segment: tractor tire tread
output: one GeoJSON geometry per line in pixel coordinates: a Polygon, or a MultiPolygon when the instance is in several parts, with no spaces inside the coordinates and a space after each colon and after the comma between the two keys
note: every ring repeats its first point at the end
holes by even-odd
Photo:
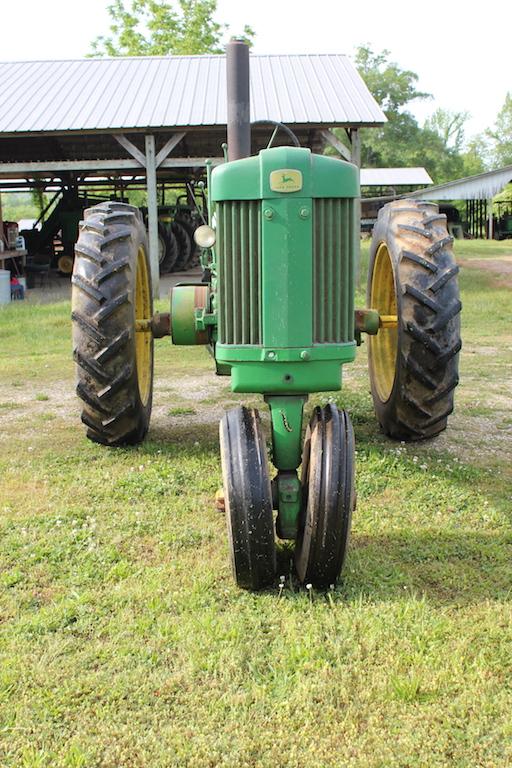
{"type": "Polygon", "coordinates": [[[115,273],[129,266],[129,258],[124,258],[113,262],[99,271],[95,277],[95,282],[98,286],[115,273]]]}
{"type": "Polygon", "coordinates": [[[99,249],[90,245],[89,246],[81,242],[80,246],[76,245],[75,252],[81,256],[85,257],[96,263],[102,266],[105,262],[105,260],[101,253],[99,249]]]}
{"type": "Polygon", "coordinates": [[[106,346],[102,348],[94,355],[94,359],[100,364],[104,364],[126,344],[130,337],[130,331],[126,328],[106,346]]]}
{"type": "Polygon", "coordinates": [[[163,242],[165,250],[164,256],[160,262],[159,267],[160,274],[164,274],[172,272],[178,257],[178,245],[175,237],[171,229],[162,222],[158,222],[158,233],[163,242]]]}
{"type": "Polygon", "coordinates": [[[270,586],[274,582],[276,567],[275,537],[272,507],[272,498],[265,444],[258,411],[252,408],[240,407],[225,412],[219,426],[222,470],[227,524],[233,574],[238,586],[243,589],[260,590],[270,586]]]}
{"type": "Polygon", "coordinates": [[[98,328],[81,315],[79,312],[73,311],[71,315],[72,322],[77,323],[80,327],[91,339],[99,345],[106,343],[106,337],[100,332],[98,328]]]}
{"type": "Polygon", "coordinates": [[[129,303],[129,295],[127,291],[114,297],[106,304],[98,310],[94,316],[95,320],[99,324],[105,323],[115,311],[124,304],[129,303]]]}
{"type": "Polygon", "coordinates": [[[73,275],[71,281],[73,285],[75,285],[92,298],[101,303],[105,300],[104,294],[94,285],[90,282],[86,280],[79,275],[73,275]]]}
{"type": "Polygon", "coordinates": [[[87,437],[95,442],[111,446],[139,443],[147,433],[151,409],[151,394],[144,405],[140,398],[135,349],[135,286],[138,254],[141,247],[147,252],[146,234],[141,214],[137,208],[121,203],[105,202],[86,210],[75,250],[75,262],[72,283],[73,356],[76,363],[78,381],[76,391],[82,405],[81,419],[86,427],[87,437]]]}
{"type": "Polygon", "coordinates": [[[454,390],[458,383],[458,355],[461,348],[459,315],[461,310],[457,280],[459,269],[453,257],[453,239],[447,232],[445,215],[439,214],[437,204],[422,203],[409,199],[388,204],[380,210],[373,237],[370,261],[371,272],[379,243],[385,242],[394,267],[396,295],[399,309],[398,350],[394,386],[387,402],[381,402],[372,384],[372,388],[377,415],[383,429],[389,436],[399,439],[421,439],[435,436],[446,427],[448,416],[453,412],[454,390]]]}
{"type": "Polygon", "coordinates": [[[402,250],[401,258],[404,259],[404,258],[424,267],[433,273],[437,273],[438,269],[437,265],[434,263],[413,252],[406,250],[402,250]]]}

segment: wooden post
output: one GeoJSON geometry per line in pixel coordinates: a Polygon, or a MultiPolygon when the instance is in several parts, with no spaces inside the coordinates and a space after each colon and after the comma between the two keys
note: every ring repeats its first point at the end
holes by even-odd
{"type": "Polygon", "coordinates": [[[0,194],[0,239],[4,242],[5,246],[7,245],[6,241],[4,237],[3,226],[2,202],[1,199],[1,191],[0,194]]]}
{"type": "Polygon", "coordinates": [[[158,234],[158,214],[157,191],[155,140],[153,135],[145,135],[146,165],[146,180],[148,215],[148,226],[149,256],[151,271],[151,275],[153,290],[153,298],[160,299],[159,279],[158,234]]]}
{"type": "Polygon", "coordinates": [[[357,129],[350,129],[351,149],[351,162],[360,168],[361,164],[361,144],[359,130],[357,129]]]}
{"type": "MultiPolygon", "coordinates": [[[[354,209],[354,226],[358,244],[357,251],[355,255],[355,267],[357,278],[357,288],[361,289],[361,262],[360,253],[361,219],[361,200],[356,199],[354,209]]],[[[359,129],[350,129],[351,153],[351,162],[360,169],[361,163],[361,146],[359,129]]]]}
{"type": "Polygon", "coordinates": [[[487,202],[488,208],[488,240],[492,240],[494,236],[493,227],[493,207],[492,209],[493,201],[491,197],[487,202]]]}

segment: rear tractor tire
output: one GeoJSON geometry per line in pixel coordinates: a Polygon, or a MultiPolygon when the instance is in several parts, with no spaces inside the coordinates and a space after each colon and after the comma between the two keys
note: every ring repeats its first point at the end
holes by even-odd
{"type": "Polygon", "coordinates": [[[184,226],[178,221],[172,221],[171,229],[176,239],[178,247],[178,256],[174,266],[174,271],[182,271],[186,270],[191,259],[192,247],[192,243],[188,233],[184,226]]]}
{"type": "Polygon", "coordinates": [[[381,209],[374,229],[371,247],[367,295],[367,305],[385,315],[398,317],[396,327],[381,328],[376,336],[369,337],[369,367],[371,387],[376,415],[385,433],[396,439],[414,440],[432,437],[444,430],[454,405],[454,390],[458,383],[458,355],[461,348],[460,329],[460,304],[457,277],[458,269],[454,259],[452,245],[453,239],[447,232],[445,215],[439,213],[438,205],[412,200],[402,200],[387,204],[381,209]]]}
{"type": "Polygon", "coordinates": [[[106,202],[86,210],[75,249],[75,259],[72,280],[72,313],[73,351],[77,374],[77,393],[83,402],[81,418],[87,429],[87,437],[96,442],[112,446],[135,444],[142,441],[148,429],[152,403],[153,371],[153,338],[151,332],[136,332],[136,320],[150,319],[152,315],[152,298],[150,269],[145,229],[141,215],[137,208],[123,203],[106,202]]]}
{"type": "Polygon", "coordinates": [[[160,274],[164,274],[172,272],[174,266],[178,256],[178,247],[176,239],[173,233],[165,227],[165,225],[159,222],[158,227],[159,249],[159,270],[160,274]]]}

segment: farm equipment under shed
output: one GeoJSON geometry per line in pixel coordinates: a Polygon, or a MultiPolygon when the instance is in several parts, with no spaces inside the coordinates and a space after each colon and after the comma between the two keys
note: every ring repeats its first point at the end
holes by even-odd
{"type": "MultiPolygon", "coordinates": [[[[28,254],[28,275],[37,274],[43,265],[56,269],[63,275],[69,275],[73,272],[74,251],[79,229],[79,224],[87,207],[102,202],[108,202],[109,198],[100,196],[85,196],[79,193],[75,187],[60,189],[51,199],[31,229],[22,229],[19,234],[23,236],[28,254]]],[[[205,221],[205,210],[200,189],[199,204],[191,188],[189,194],[190,204],[179,197],[175,206],[158,206],[159,257],[160,274],[176,271],[184,271],[199,264],[199,250],[194,240],[193,235],[196,228],[205,221]]],[[[147,219],[147,208],[140,208],[145,222],[147,219]]]]}
{"type": "MultiPolygon", "coordinates": [[[[200,259],[200,250],[194,239],[194,233],[197,227],[205,223],[208,215],[202,196],[198,202],[195,194],[190,190],[189,195],[179,197],[175,205],[171,206],[159,205],[158,210],[159,266],[160,274],[185,271],[199,265],[200,259]]],[[[144,221],[147,222],[147,209],[142,207],[144,221]]]]}
{"type": "Polygon", "coordinates": [[[512,200],[496,202],[497,214],[493,219],[493,237],[497,240],[512,238],[512,200]]]}
{"type": "Polygon", "coordinates": [[[59,190],[52,198],[41,214],[32,229],[21,230],[20,235],[24,238],[28,256],[28,273],[31,274],[31,270],[35,271],[40,264],[44,262],[57,269],[63,274],[71,274],[73,266],[74,254],[74,247],[77,238],[79,221],[82,217],[84,209],[93,203],[92,199],[79,195],[75,188],[59,190]],[[40,223],[41,229],[37,228],[40,223]]]}
{"type": "Polygon", "coordinates": [[[213,357],[217,374],[229,376],[234,393],[261,393],[270,409],[271,457],[275,472],[271,477],[259,412],[253,408],[239,407],[225,413],[220,426],[223,491],[233,569],[238,586],[256,590],[273,584],[276,566],[276,538],[294,540],[296,572],[301,583],[325,587],[335,582],[344,562],[355,499],[354,476],[354,434],[349,415],[332,404],[315,407],[303,436],[303,406],[311,393],[341,389],[341,368],[354,360],[362,332],[368,334],[370,381],[377,417],[383,430],[394,439],[411,440],[432,437],[442,431],[452,410],[460,346],[457,273],[445,219],[434,204],[404,200],[383,207],[373,232],[366,308],[354,309],[354,277],[359,245],[358,207],[359,183],[356,166],[300,148],[292,133],[293,146],[270,147],[249,158],[248,48],[238,40],[228,45],[228,162],[214,169],[208,184],[211,226],[198,227],[195,240],[202,248],[203,281],[174,287],[169,315],[154,315],[145,229],[139,210],[121,203],[106,202],[87,210],[80,228],[73,278],[73,342],[83,419],[89,439],[111,446],[139,443],[148,431],[152,400],[154,338],[170,334],[174,344],[204,344],[213,357]]]}

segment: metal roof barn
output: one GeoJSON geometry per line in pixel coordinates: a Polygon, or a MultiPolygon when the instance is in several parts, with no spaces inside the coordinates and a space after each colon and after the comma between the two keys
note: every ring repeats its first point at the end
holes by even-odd
{"type": "Polygon", "coordinates": [[[412,168],[373,168],[361,169],[360,176],[360,180],[361,186],[379,186],[386,187],[422,185],[433,184],[432,180],[425,168],[421,167],[414,167],[412,168]]]}
{"type": "Polygon", "coordinates": [[[512,164],[502,168],[473,176],[459,179],[425,189],[417,190],[407,195],[416,199],[431,200],[490,200],[497,194],[502,191],[507,184],[512,181],[512,164]]]}
{"type": "MultiPolygon", "coordinates": [[[[157,181],[194,181],[204,177],[207,157],[213,164],[223,162],[222,145],[226,138],[227,104],[225,55],[209,55],[9,62],[0,62],[0,190],[22,185],[39,188],[100,183],[99,179],[122,180],[146,178],[149,242],[154,288],[158,291],[157,181]]],[[[344,55],[250,55],[251,121],[278,121],[291,127],[302,145],[321,153],[328,142],[343,158],[360,165],[359,128],[383,124],[387,120],[350,60],[344,55]],[[351,146],[347,147],[331,130],[332,126],[345,129],[351,146]]],[[[275,126],[257,125],[252,130],[252,153],[267,145],[275,126]]],[[[282,131],[274,143],[287,143],[282,131]]]]}
{"type": "Polygon", "coordinates": [[[493,238],[494,221],[493,216],[493,197],[502,191],[508,183],[512,182],[512,165],[507,165],[502,168],[459,179],[425,189],[420,189],[407,195],[412,198],[424,200],[449,201],[460,200],[466,200],[466,219],[469,224],[470,232],[475,236],[493,238]]]}
{"type": "MultiPolygon", "coordinates": [[[[226,92],[225,55],[195,56],[141,57],[58,61],[0,62],[0,91],[3,95],[0,110],[0,134],[75,131],[81,132],[198,126],[226,125],[226,92]]],[[[349,59],[342,55],[251,55],[251,120],[277,120],[292,125],[360,126],[384,123],[385,117],[349,59]]]]}

